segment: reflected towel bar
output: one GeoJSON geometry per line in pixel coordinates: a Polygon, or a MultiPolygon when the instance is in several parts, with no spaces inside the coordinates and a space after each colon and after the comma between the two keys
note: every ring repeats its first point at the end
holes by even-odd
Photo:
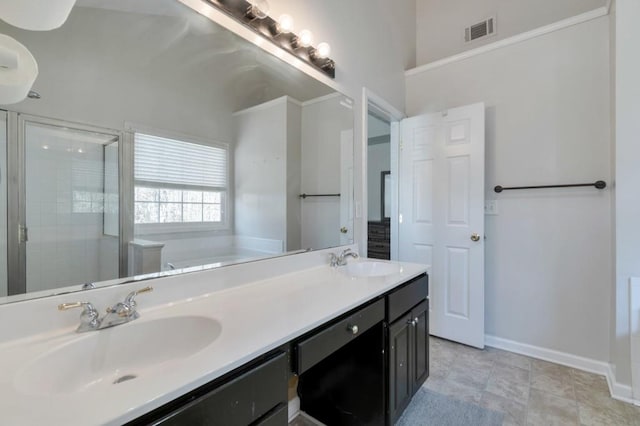
{"type": "Polygon", "coordinates": [[[308,197],[340,197],[340,194],[306,194],[304,193],[299,195],[300,198],[304,199],[308,197]]]}
{"type": "Polygon", "coordinates": [[[510,187],[503,187],[499,185],[494,187],[494,191],[497,193],[500,193],[505,190],[535,189],[548,188],[555,188],[578,187],[586,187],[593,186],[598,189],[604,189],[606,186],[606,182],[601,180],[592,183],[572,184],[544,185],[540,186],[532,186],[510,187]]]}

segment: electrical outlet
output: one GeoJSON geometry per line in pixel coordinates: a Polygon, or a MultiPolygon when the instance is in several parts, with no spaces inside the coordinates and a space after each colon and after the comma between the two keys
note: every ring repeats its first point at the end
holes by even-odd
{"type": "Polygon", "coordinates": [[[487,215],[498,215],[498,204],[497,200],[485,200],[484,211],[486,216],[487,215]]]}

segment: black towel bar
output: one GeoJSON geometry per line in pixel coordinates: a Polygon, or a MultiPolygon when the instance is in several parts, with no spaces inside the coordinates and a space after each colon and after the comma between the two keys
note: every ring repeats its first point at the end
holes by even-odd
{"type": "Polygon", "coordinates": [[[340,194],[306,194],[304,193],[299,195],[300,198],[304,199],[308,197],[340,197],[340,194]]]}
{"type": "Polygon", "coordinates": [[[531,189],[552,188],[580,187],[586,187],[593,186],[598,189],[604,189],[606,186],[606,181],[599,180],[593,183],[571,184],[546,185],[536,186],[507,187],[503,187],[499,185],[494,187],[494,191],[497,193],[501,193],[502,191],[509,190],[531,189]]]}

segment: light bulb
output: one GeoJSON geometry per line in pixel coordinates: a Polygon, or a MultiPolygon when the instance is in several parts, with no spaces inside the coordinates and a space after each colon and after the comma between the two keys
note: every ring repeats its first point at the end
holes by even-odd
{"type": "Polygon", "coordinates": [[[249,13],[255,17],[261,19],[263,19],[267,17],[270,9],[269,4],[267,0],[251,0],[250,2],[251,6],[249,8],[249,13]]]}
{"type": "Polygon", "coordinates": [[[278,28],[279,32],[286,33],[290,33],[293,29],[293,19],[290,15],[286,14],[282,14],[278,19],[278,28]]]}
{"type": "Polygon", "coordinates": [[[328,58],[331,52],[331,48],[329,44],[325,42],[322,42],[318,44],[316,51],[316,56],[319,58],[328,58]]]}
{"type": "Polygon", "coordinates": [[[313,35],[311,31],[306,29],[305,29],[300,32],[300,33],[298,37],[299,43],[300,46],[304,47],[308,47],[312,45],[313,41],[313,35]]]}

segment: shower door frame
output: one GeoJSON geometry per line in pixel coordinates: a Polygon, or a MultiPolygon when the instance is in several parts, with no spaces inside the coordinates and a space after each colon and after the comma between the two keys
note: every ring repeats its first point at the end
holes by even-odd
{"type": "MultiPolygon", "coordinates": [[[[25,132],[27,123],[31,123],[91,133],[104,134],[117,138],[118,146],[119,237],[119,256],[118,273],[119,277],[126,277],[128,269],[128,244],[133,234],[133,218],[132,214],[133,192],[131,181],[133,177],[133,160],[131,147],[127,147],[128,142],[123,131],[86,124],[16,112],[7,110],[7,173],[8,179],[7,240],[8,261],[7,265],[8,295],[23,294],[27,292],[26,262],[26,242],[22,236],[22,230],[26,225],[26,145],[25,132]]],[[[81,285],[84,283],[69,283],[69,286],[77,284],[81,285]]],[[[57,289],[50,289],[55,293],[57,289]]]]}

